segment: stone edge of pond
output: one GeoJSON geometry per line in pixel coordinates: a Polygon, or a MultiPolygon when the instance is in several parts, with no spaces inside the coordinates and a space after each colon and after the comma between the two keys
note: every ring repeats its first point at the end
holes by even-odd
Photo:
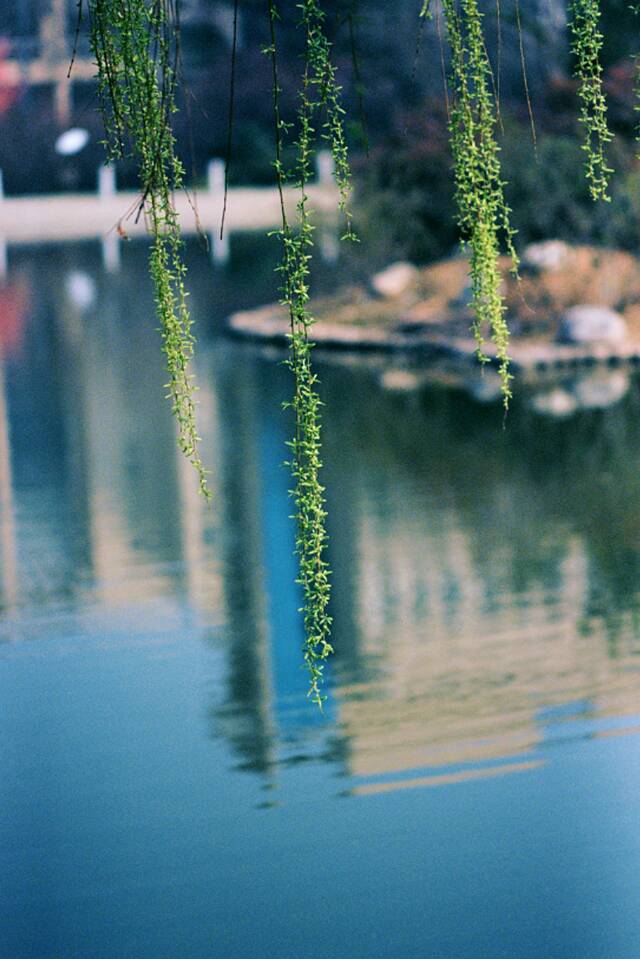
{"type": "MultiPolygon", "coordinates": [[[[478,361],[474,338],[450,337],[428,331],[427,325],[418,324],[409,332],[403,323],[400,329],[384,329],[346,324],[319,322],[313,325],[311,337],[317,349],[323,352],[376,353],[410,357],[422,366],[447,361],[476,375],[485,366],[478,361]]],[[[628,340],[615,345],[599,343],[585,345],[521,342],[513,338],[510,348],[511,368],[513,375],[528,381],[550,381],[590,368],[640,367],[640,343],[628,340]]],[[[276,312],[276,308],[271,306],[234,313],[226,321],[227,334],[237,339],[251,340],[265,345],[286,347],[288,340],[288,324],[276,312]]],[[[486,346],[490,366],[496,364],[490,343],[486,346]]]]}

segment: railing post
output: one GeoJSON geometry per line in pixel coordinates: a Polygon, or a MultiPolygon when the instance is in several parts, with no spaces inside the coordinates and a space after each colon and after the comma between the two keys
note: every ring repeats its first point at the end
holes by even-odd
{"type": "Polygon", "coordinates": [[[226,227],[221,238],[219,228],[211,232],[209,237],[210,243],[211,258],[214,264],[219,264],[223,265],[227,263],[230,257],[230,250],[229,235],[226,227]]]}
{"type": "MultiPolygon", "coordinates": [[[[114,228],[106,235],[101,238],[103,266],[107,272],[113,273],[118,271],[120,264],[120,240],[114,228]]],[[[115,164],[101,164],[98,169],[97,183],[99,200],[103,201],[115,196],[117,192],[116,169],[115,164]]]]}
{"type": "Polygon", "coordinates": [[[114,229],[107,235],[102,237],[101,242],[103,265],[105,269],[108,273],[114,273],[118,272],[120,265],[120,241],[114,229]]]}
{"type": "MultiPolygon", "coordinates": [[[[225,186],[225,162],[219,158],[215,158],[209,161],[207,168],[207,185],[209,194],[216,203],[216,216],[222,216],[222,204],[225,186]]],[[[221,238],[219,227],[210,232],[210,248],[213,264],[225,264],[229,259],[230,254],[229,233],[226,227],[221,238]]]]}

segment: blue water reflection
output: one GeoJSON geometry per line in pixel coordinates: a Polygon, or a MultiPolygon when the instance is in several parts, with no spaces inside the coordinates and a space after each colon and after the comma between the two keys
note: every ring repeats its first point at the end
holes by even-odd
{"type": "Polygon", "coordinates": [[[217,501],[209,511],[176,452],[174,426],[161,400],[164,377],[140,249],[126,249],[120,274],[105,276],[94,246],[11,251],[11,274],[0,295],[0,785],[0,955],[18,959],[200,959],[204,957],[433,957],[437,959],[638,959],[640,920],[634,901],[640,882],[640,591],[640,390],[635,383],[619,406],[557,422],[539,418],[523,399],[502,431],[501,413],[451,392],[433,390],[401,395],[384,391],[377,368],[324,365],[326,466],[336,651],[322,715],[306,702],[286,456],[288,372],[276,361],[218,337],[222,312],[246,304],[256,260],[252,245],[224,275],[192,250],[193,306],[202,338],[199,367],[201,427],[217,501]]]}

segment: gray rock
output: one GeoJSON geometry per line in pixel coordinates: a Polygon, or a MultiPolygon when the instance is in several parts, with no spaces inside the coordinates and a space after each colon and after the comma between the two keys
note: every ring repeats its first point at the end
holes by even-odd
{"type": "Polygon", "coordinates": [[[391,265],[371,278],[371,287],[377,295],[383,298],[392,298],[401,295],[409,290],[417,278],[418,272],[417,268],[408,262],[398,262],[391,265]]]}
{"type": "Polygon", "coordinates": [[[560,269],[566,261],[570,250],[569,246],[561,240],[549,240],[528,245],[523,252],[521,259],[521,267],[525,270],[533,273],[554,272],[560,269]]]}
{"type": "Polygon", "coordinates": [[[568,309],[561,318],[560,328],[558,338],[559,342],[584,345],[594,343],[603,343],[616,344],[622,342],[626,338],[627,332],[626,321],[622,315],[606,307],[586,305],[580,305],[568,309]]]}

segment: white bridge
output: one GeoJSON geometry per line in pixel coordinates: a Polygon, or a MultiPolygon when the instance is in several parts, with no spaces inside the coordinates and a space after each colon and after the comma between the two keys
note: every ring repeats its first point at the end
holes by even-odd
{"type": "MultiPolygon", "coordinates": [[[[115,167],[105,166],[98,170],[98,189],[96,194],[63,193],[49,195],[9,197],[3,195],[0,175],[0,276],[7,274],[8,245],[98,239],[102,242],[105,266],[112,270],[118,267],[121,240],[145,235],[147,228],[144,213],[138,216],[141,199],[140,193],[117,190],[115,167]]],[[[175,201],[183,234],[208,234],[213,260],[224,263],[229,256],[229,235],[234,232],[274,229],[281,223],[280,197],[276,187],[235,187],[228,190],[224,233],[221,240],[220,229],[224,199],[224,164],[220,159],[209,162],[206,190],[177,191],[175,201]]],[[[326,223],[335,222],[338,194],[332,178],[331,156],[321,153],[318,157],[318,179],[306,188],[309,204],[326,223]]],[[[287,187],[284,192],[285,208],[293,221],[300,192],[294,187],[287,187]]]]}

